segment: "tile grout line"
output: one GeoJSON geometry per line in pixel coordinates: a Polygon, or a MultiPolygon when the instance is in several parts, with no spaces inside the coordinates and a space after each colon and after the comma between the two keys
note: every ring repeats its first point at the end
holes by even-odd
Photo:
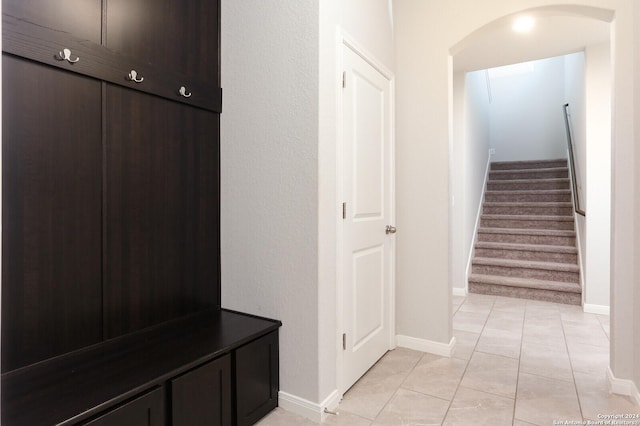
{"type": "MultiPolygon", "coordinates": [[[[477,346],[487,323],[490,315],[493,310],[493,307],[497,299],[498,298],[494,296],[489,313],[483,323],[483,325],[476,342],[471,353],[470,357],[465,366],[465,368],[456,387],[456,389],[452,396],[450,400],[443,418],[441,424],[443,424],[447,417],[451,408],[451,406],[460,388],[465,375],[469,367],[477,346]]],[[[467,301],[467,297],[465,297],[460,307],[467,301]]]]}
{"type": "Polygon", "coordinates": [[[575,372],[573,367],[573,363],[571,358],[571,354],[568,345],[567,335],[566,335],[564,322],[562,319],[562,313],[560,313],[560,321],[563,333],[564,340],[570,367],[571,369],[571,373],[576,394],[576,398],[577,400],[581,418],[584,422],[584,413],[582,407],[582,405],[578,391],[578,387],[575,378],[575,372]]]}
{"type": "Polygon", "coordinates": [[[405,376],[398,386],[394,391],[390,397],[376,414],[374,418],[370,424],[374,424],[382,413],[387,407],[397,394],[400,389],[402,389],[402,386],[407,379],[415,369],[422,360],[427,352],[423,352],[421,356],[413,366],[406,374],[405,376]]]}
{"type": "Polygon", "coordinates": [[[512,426],[515,424],[516,418],[516,410],[518,394],[519,381],[521,369],[521,363],[523,352],[524,333],[524,329],[527,318],[527,309],[529,304],[527,300],[524,309],[524,313],[521,332],[520,347],[520,351],[518,361],[518,368],[516,378],[516,387],[514,397],[514,402],[512,418],[512,426]]]}
{"type": "Polygon", "coordinates": [[[610,345],[610,335],[609,337],[610,329],[610,324],[605,330],[605,327],[601,320],[599,315],[596,315],[596,318],[606,336],[608,341],[609,341],[609,347],[610,345]]]}

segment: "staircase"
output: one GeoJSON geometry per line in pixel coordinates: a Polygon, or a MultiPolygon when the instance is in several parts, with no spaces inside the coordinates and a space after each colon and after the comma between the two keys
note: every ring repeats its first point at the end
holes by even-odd
{"type": "Polygon", "coordinates": [[[567,160],[557,160],[514,162],[495,162],[491,164],[469,282],[469,292],[496,295],[581,305],[581,290],[572,201],[568,173],[567,160]]]}

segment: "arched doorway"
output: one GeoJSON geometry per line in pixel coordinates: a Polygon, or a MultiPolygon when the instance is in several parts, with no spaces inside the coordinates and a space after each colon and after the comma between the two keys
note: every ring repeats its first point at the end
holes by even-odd
{"type": "MultiPolygon", "coordinates": [[[[562,113],[560,106],[570,101],[574,119],[574,146],[577,153],[577,185],[580,199],[591,199],[592,212],[587,219],[576,215],[581,264],[590,263],[589,279],[583,279],[584,310],[608,314],[609,299],[610,217],[611,134],[610,37],[610,22],[613,15],[600,10],[589,10],[591,15],[569,14],[566,9],[534,9],[503,17],[474,32],[451,49],[453,56],[454,130],[453,134],[451,186],[455,198],[462,201],[463,209],[454,210],[452,217],[452,243],[459,248],[453,250],[453,287],[459,292],[466,284],[473,239],[483,187],[482,180],[487,162],[478,151],[477,141],[487,143],[486,139],[495,140],[498,135],[479,137],[466,125],[479,119],[469,119],[470,106],[466,104],[464,73],[488,68],[581,52],[585,53],[586,59],[580,59],[580,70],[572,63],[573,69],[564,72],[562,78],[570,82],[571,91],[559,86],[547,90],[559,90],[557,105],[549,105],[551,115],[559,125],[562,113]],[[536,24],[529,34],[516,33],[512,28],[517,19],[529,18],[536,24]],[[571,71],[581,72],[582,76],[569,75],[571,71]],[[573,83],[576,78],[581,81],[573,83]]],[[[501,161],[523,159],[506,157],[501,151],[496,158],[501,161]]],[[[487,74],[488,96],[491,103],[491,90],[487,74]]]]}

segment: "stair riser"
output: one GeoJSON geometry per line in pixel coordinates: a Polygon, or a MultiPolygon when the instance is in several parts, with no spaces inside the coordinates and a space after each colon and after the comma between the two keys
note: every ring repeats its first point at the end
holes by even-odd
{"type": "Polygon", "coordinates": [[[530,268],[512,267],[493,265],[480,265],[474,264],[472,267],[472,273],[477,274],[521,278],[526,278],[569,283],[579,283],[579,274],[576,272],[572,272],[549,270],[534,269],[530,268]]]}
{"type": "Polygon", "coordinates": [[[581,294],[577,293],[572,293],[558,292],[549,290],[527,289],[488,284],[473,283],[469,282],[469,290],[471,293],[492,295],[544,301],[576,305],[581,305],[581,294]]]}
{"type": "Polygon", "coordinates": [[[573,208],[568,206],[521,206],[485,205],[483,207],[483,214],[512,215],[536,215],[559,216],[573,216],[573,208]]]}
{"type": "Polygon", "coordinates": [[[537,161],[517,162],[491,163],[491,170],[515,170],[532,169],[555,168],[567,167],[567,160],[559,160],[555,161],[537,161]]]}
{"type": "Polygon", "coordinates": [[[575,247],[575,237],[540,235],[528,235],[506,234],[479,233],[478,237],[478,241],[487,242],[497,242],[508,243],[527,244],[551,245],[575,247]]]}
{"type": "Polygon", "coordinates": [[[512,172],[508,171],[492,172],[494,171],[489,172],[489,181],[498,180],[511,180],[534,179],[545,179],[568,178],[568,171],[565,169],[558,170],[548,169],[550,170],[526,171],[518,172],[514,171],[512,172]]]}
{"type": "Polygon", "coordinates": [[[517,260],[544,261],[558,263],[573,264],[577,264],[577,255],[568,253],[541,252],[535,251],[514,250],[502,249],[497,249],[477,248],[475,251],[475,257],[495,258],[517,260]]]}
{"type": "Polygon", "coordinates": [[[518,182],[502,182],[497,180],[487,182],[487,189],[490,191],[503,191],[536,190],[565,190],[570,188],[570,184],[568,180],[556,181],[536,181],[534,180],[518,182]]]}
{"type": "Polygon", "coordinates": [[[514,194],[497,192],[495,193],[485,193],[485,202],[571,202],[571,193],[555,193],[533,194],[514,194]]]}
{"type": "Polygon", "coordinates": [[[533,219],[529,220],[494,219],[481,219],[481,226],[489,228],[501,228],[524,229],[533,229],[556,230],[574,230],[573,222],[567,221],[542,221],[533,219]]]}

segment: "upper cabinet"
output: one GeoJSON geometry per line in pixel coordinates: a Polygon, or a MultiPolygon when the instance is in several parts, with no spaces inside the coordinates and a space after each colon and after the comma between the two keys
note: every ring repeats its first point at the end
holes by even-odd
{"type": "Polygon", "coordinates": [[[109,48],[135,58],[143,62],[166,68],[196,80],[207,81],[218,86],[219,82],[218,74],[219,64],[218,46],[219,2],[214,0],[207,0],[198,2],[179,0],[106,0],[106,34],[105,45],[109,48]]]}

